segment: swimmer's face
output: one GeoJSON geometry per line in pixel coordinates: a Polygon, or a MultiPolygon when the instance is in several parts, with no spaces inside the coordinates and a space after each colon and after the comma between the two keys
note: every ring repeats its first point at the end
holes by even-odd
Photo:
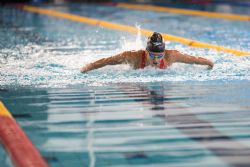
{"type": "Polygon", "coordinates": [[[147,54],[149,58],[149,61],[151,66],[159,68],[160,66],[161,61],[164,57],[164,54],[166,53],[162,52],[161,53],[155,52],[149,52],[147,51],[148,54],[147,54]]]}

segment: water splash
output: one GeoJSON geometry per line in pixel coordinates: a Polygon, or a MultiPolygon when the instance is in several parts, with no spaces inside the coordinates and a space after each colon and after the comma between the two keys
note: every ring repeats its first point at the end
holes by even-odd
{"type": "Polygon", "coordinates": [[[1,54],[5,55],[0,57],[0,83],[1,87],[14,87],[23,86],[46,87],[64,87],[70,85],[100,85],[112,83],[157,82],[229,82],[235,80],[250,80],[250,57],[237,57],[223,53],[210,50],[193,48],[174,43],[166,42],[166,48],[179,50],[180,52],[196,56],[201,56],[210,59],[215,62],[214,70],[207,70],[205,66],[180,64],[175,64],[166,70],[156,70],[149,67],[143,70],[133,70],[127,65],[107,66],[103,68],[91,71],[86,74],[80,74],[80,68],[88,63],[120,53],[127,50],[137,50],[145,48],[146,38],[141,35],[140,25],[136,25],[138,31],[136,35],[123,36],[119,33],[116,38],[106,39],[114,34],[113,32],[102,34],[103,30],[99,31],[93,30],[96,34],[94,42],[92,37],[82,42],[77,38],[70,38],[66,41],[56,42],[47,41],[40,43],[19,44],[12,48],[3,48],[1,54]]]}
{"type": "Polygon", "coordinates": [[[122,40],[121,47],[121,51],[136,50],[142,49],[146,46],[144,45],[145,41],[142,38],[140,25],[136,24],[137,32],[136,39],[133,38],[129,40],[130,39],[124,38],[122,40]]]}
{"type": "MultiPolygon", "coordinates": [[[[17,51],[11,51],[15,54],[28,52],[29,54],[22,59],[7,57],[4,61],[8,63],[1,64],[1,69],[0,82],[2,86],[24,86],[47,87],[64,87],[70,85],[84,84],[85,85],[101,85],[111,83],[132,82],[187,82],[225,82],[235,80],[250,80],[250,71],[249,67],[250,61],[250,57],[238,57],[230,56],[226,54],[208,50],[188,48],[180,45],[175,45],[173,46],[182,52],[197,56],[200,55],[214,61],[215,65],[213,70],[207,70],[205,66],[180,64],[175,64],[166,70],[156,70],[149,67],[143,70],[133,70],[127,65],[107,66],[103,68],[91,71],[86,74],[80,74],[80,68],[85,64],[115,54],[122,50],[128,50],[132,47],[137,50],[142,48],[142,41],[137,34],[136,40],[128,40],[120,47],[122,48],[112,51],[95,52],[94,56],[92,50],[87,50],[76,52],[74,54],[66,53],[63,51],[52,49],[54,47],[40,46],[36,46],[36,50],[30,51],[32,46],[26,46],[17,51]]],[[[73,45],[71,46],[60,46],[65,48],[79,48],[73,45]]]]}

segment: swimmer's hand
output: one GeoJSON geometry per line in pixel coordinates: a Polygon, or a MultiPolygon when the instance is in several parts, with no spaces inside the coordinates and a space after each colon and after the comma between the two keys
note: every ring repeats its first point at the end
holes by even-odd
{"type": "Polygon", "coordinates": [[[207,65],[208,65],[208,68],[206,69],[211,70],[213,68],[214,64],[213,62],[209,61],[207,65]]]}
{"type": "Polygon", "coordinates": [[[84,66],[81,68],[81,73],[85,73],[89,71],[90,71],[90,65],[89,64],[84,66]]]}
{"type": "Polygon", "coordinates": [[[81,73],[86,73],[88,71],[84,68],[85,67],[81,68],[81,73]]]}
{"type": "Polygon", "coordinates": [[[201,57],[197,57],[199,58],[195,60],[198,61],[195,63],[203,65],[208,65],[208,68],[207,69],[211,70],[213,68],[214,64],[212,61],[201,57]]]}

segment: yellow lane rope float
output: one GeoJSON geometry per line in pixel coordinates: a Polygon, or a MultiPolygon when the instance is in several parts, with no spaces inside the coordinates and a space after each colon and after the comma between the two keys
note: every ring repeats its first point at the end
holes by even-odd
{"type": "Polygon", "coordinates": [[[246,15],[241,15],[224,13],[214,12],[210,12],[194,10],[181,9],[177,8],[162,7],[158,6],[149,5],[137,4],[121,3],[117,3],[117,5],[116,6],[124,8],[139,10],[153,11],[162,12],[172,13],[179,14],[196,16],[207,17],[223,19],[235,20],[244,21],[250,21],[250,16],[246,15]]]}

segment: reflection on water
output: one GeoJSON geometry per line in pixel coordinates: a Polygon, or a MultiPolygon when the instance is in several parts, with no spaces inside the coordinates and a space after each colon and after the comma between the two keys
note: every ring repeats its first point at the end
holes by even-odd
{"type": "Polygon", "coordinates": [[[2,166],[5,167],[11,167],[11,163],[10,159],[2,146],[1,144],[0,147],[0,161],[2,166]]]}
{"type": "Polygon", "coordinates": [[[114,84],[102,87],[85,86],[59,89],[37,90],[24,89],[23,91],[7,90],[1,93],[1,98],[40,151],[52,167],[62,163],[70,167],[73,164],[91,166],[122,166],[135,165],[148,166],[152,165],[161,166],[240,166],[249,164],[250,131],[249,126],[249,86],[245,84],[227,84],[227,86],[218,84],[172,84],[160,82],[145,84],[114,84]]]}

